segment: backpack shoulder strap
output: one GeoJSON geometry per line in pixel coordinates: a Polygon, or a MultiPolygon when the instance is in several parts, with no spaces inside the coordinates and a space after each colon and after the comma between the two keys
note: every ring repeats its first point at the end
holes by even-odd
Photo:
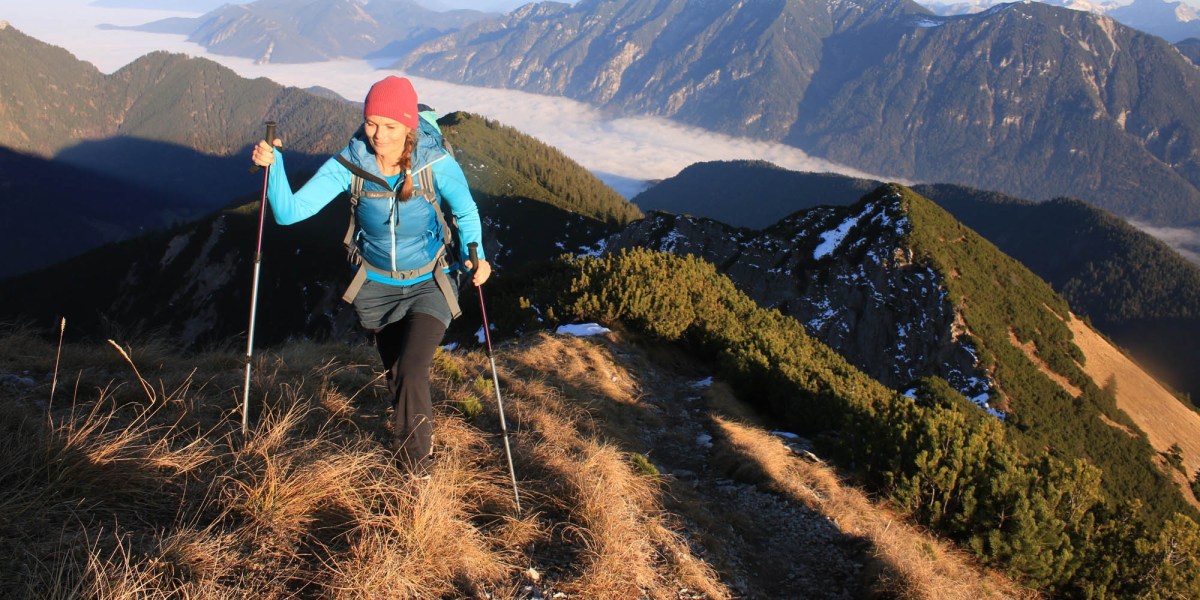
{"type": "Polygon", "coordinates": [[[357,267],[354,277],[343,295],[343,301],[352,304],[366,279],[369,270],[396,279],[408,279],[431,273],[436,283],[446,299],[453,319],[462,314],[457,297],[444,270],[448,265],[446,253],[454,238],[446,219],[434,185],[434,178],[431,166],[427,165],[417,173],[422,197],[431,204],[443,232],[443,246],[429,263],[417,269],[403,272],[393,272],[375,268],[364,260],[354,239],[357,227],[356,220],[356,208],[361,197],[386,197],[395,198],[398,191],[378,192],[363,191],[364,181],[370,180],[390,189],[390,185],[378,177],[355,165],[339,153],[335,159],[350,171],[352,176],[349,195],[351,204],[348,228],[343,241],[351,263],[357,267]]]}
{"type": "Polygon", "coordinates": [[[391,187],[386,181],[379,177],[354,164],[342,154],[338,154],[335,158],[339,163],[346,168],[355,176],[364,180],[371,181],[389,189],[391,187]]]}
{"type": "Polygon", "coordinates": [[[443,233],[443,244],[449,247],[454,244],[454,236],[450,225],[455,223],[453,217],[446,219],[445,209],[436,192],[434,175],[431,164],[417,172],[417,180],[419,184],[421,196],[430,204],[438,220],[443,233]]]}

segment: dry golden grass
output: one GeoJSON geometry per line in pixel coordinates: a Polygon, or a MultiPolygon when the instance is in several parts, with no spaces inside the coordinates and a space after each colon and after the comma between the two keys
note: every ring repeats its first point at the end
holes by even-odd
{"type": "MultiPolygon", "coordinates": [[[[482,412],[467,417],[443,404],[435,424],[436,462],[427,480],[413,479],[397,468],[387,445],[387,404],[373,348],[301,343],[257,355],[253,366],[251,432],[240,435],[240,359],[219,352],[189,357],[170,353],[164,343],[54,346],[26,328],[0,330],[0,369],[37,373],[35,385],[0,396],[0,450],[10,458],[0,472],[6,491],[0,502],[0,586],[14,598],[523,598],[539,589],[581,598],[675,598],[680,587],[714,590],[710,597],[724,597],[723,587],[671,528],[659,502],[657,481],[637,475],[623,452],[595,437],[591,394],[632,402],[620,389],[589,388],[567,398],[562,377],[551,384],[503,377],[526,511],[517,515],[500,443],[489,373],[481,353],[438,353],[434,398],[477,398],[482,412]],[[58,382],[53,403],[47,395],[54,379],[58,382]],[[568,565],[556,559],[566,554],[578,560],[568,565]]],[[[579,355],[580,369],[606,368],[601,357],[579,355]]],[[[528,349],[534,359],[546,349],[536,342],[528,349]]]]}
{"type": "MultiPolygon", "coordinates": [[[[1128,357],[1085,323],[1073,316],[1066,322],[1072,331],[1076,345],[1083,351],[1086,361],[1082,368],[1098,386],[1104,386],[1110,381],[1115,381],[1117,406],[1129,416],[1147,436],[1152,446],[1160,452],[1165,452],[1175,443],[1181,448],[1185,474],[1190,476],[1200,470],[1200,415],[1168,390],[1128,357]]],[[[1177,474],[1184,490],[1187,482],[1183,474],[1177,474]]]]}
{"type": "MultiPolygon", "coordinates": [[[[497,359],[524,512],[517,514],[506,465],[489,363],[481,351],[437,353],[434,374],[436,460],[427,480],[415,479],[398,469],[390,452],[386,392],[372,347],[301,342],[255,356],[250,433],[241,435],[242,358],[229,353],[173,354],[165,343],[67,344],[61,348],[28,328],[0,328],[0,372],[29,373],[33,386],[0,389],[0,589],[12,598],[354,598],[530,598],[538,595],[582,599],[732,598],[735,561],[715,567],[698,547],[721,541],[678,507],[671,478],[634,466],[632,456],[656,456],[644,436],[676,424],[661,396],[657,367],[630,368],[613,344],[540,334],[497,349],[497,359]]],[[[721,432],[724,453],[781,496],[828,516],[844,531],[869,540],[881,573],[864,588],[897,598],[1022,597],[1021,589],[970,565],[965,558],[874,505],[824,466],[801,461],[754,422],[754,414],[718,384],[710,393],[708,429],[721,432]]]]}
{"type": "Polygon", "coordinates": [[[760,485],[777,491],[826,516],[844,533],[869,540],[880,576],[874,592],[890,597],[916,600],[986,598],[1037,598],[1037,594],[977,565],[961,551],[902,520],[885,508],[872,503],[861,490],[844,484],[830,466],[796,456],[782,441],[762,427],[745,420],[749,414],[745,407],[718,389],[710,398],[717,410],[713,418],[715,427],[723,437],[725,460],[743,471],[751,470],[760,485]]]}
{"type": "Polygon", "coordinates": [[[636,407],[637,387],[627,372],[616,367],[599,348],[578,339],[541,335],[513,356],[513,363],[523,370],[525,377],[508,377],[519,400],[512,405],[527,429],[519,438],[518,447],[528,466],[542,471],[545,508],[565,516],[559,532],[578,549],[571,578],[564,581],[561,588],[578,598],[676,598],[681,588],[697,590],[714,599],[731,595],[710,567],[695,557],[663,513],[659,481],[637,473],[626,454],[600,436],[595,425],[601,414],[605,423],[621,419],[611,406],[636,407]],[[564,391],[527,375],[540,372],[553,372],[564,391]]]}

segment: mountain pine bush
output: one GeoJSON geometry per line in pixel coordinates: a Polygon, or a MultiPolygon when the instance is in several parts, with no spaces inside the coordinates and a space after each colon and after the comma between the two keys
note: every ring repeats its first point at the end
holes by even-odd
{"type": "MultiPolygon", "coordinates": [[[[958,541],[989,563],[1002,567],[1030,585],[1058,594],[1082,597],[1127,597],[1128,593],[1184,597],[1200,593],[1200,583],[1184,567],[1200,559],[1200,549],[1194,545],[1195,521],[1182,510],[1159,518],[1163,510],[1127,512],[1101,485],[1108,472],[1088,458],[1039,450],[1023,431],[984,415],[941,380],[925,380],[912,399],[901,395],[868,378],[827,347],[808,337],[796,321],[759,307],[701,259],[634,249],[597,258],[572,259],[567,266],[576,273],[569,288],[543,288],[543,296],[554,300],[556,314],[624,323],[657,338],[682,343],[719,365],[722,375],[740,392],[796,430],[815,437],[848,468],[862,476],[906,514],[958,541]],[[1113,562],[1122,566],[1114,570],[1099,567],[1113,562]]],[[[1031,294],[1016,268],[1007,274],[1025,300],[1006,305],[1015,317],[1052,307],[1067,311],[1044,284],[1031,294]]],[[[1075,358],[1066,336],[1048,318],[1022,335],[1036,342],[1041,352],[1075,358]]],[[[1012,377],[1034,378],[1017,373],[1000,381],[1016,387],[1012,377]]],[[[973,328],[988,336],[988,320],[973,328]]],[[[1135,486],[1125,494],[1147,493],[1145,486],[1135,486]]],[[[1111,459],[1100,465],[1125,466],[1111,459]]],[[[992,344],[999,356],[1003,346],[992,344]]]]}

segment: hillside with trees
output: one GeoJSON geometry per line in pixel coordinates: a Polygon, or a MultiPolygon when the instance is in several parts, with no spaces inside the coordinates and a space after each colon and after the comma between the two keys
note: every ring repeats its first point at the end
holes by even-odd
{"type": "MultiPolygon", "coordinates": [[[[1055,369],[1073,372],[1069,336],[1061,337],[1062,321],[1037,301],[1055,298],[1044,283],[1023,301],[1015,286],[1004,313],[976,307],[965,315],[994,364],[1002,386],[1019,402],[1007,423],[987,416],[939,379],[923,380],[910,399],[869,379],[826,346],[805,335],[804,328],[778,311],[762,309],[703,261],[636,249],[595,259],[581,259],[566,265],[542,287],[560,319],[586,315],[625,323],[658,339],[674,341],[712,362],[737,391],[830,454],[912,518],[958,541],[985,562],[1005,569],[1024,582],[1060,597],[1123,597],[1196,593],[1197,514],[1162,477],[1149,484],[1137,482],[1152,456],[1150,450],[1138,450],[1133,464],[1121,465],[1132,441],[1123,433],[1107,435],[1099,418],[1103,392],[1098,389],[1077,401],[1066,396],[1006,340],[995,343],[993,327],[1016,325],[1055,369]],[[1182,563],[1168,564],[1161,557],[1180,548],[1190,548],[1182,563]],[[1108,449],[1093,447],[1087,437],[1099,435],[1108,449]]],[[[958,263],[957,252],[971,252],[976,242],[941,251],[927,246],[930,234],[953,233],[935,222],[913,239],[923,258],[942,268],[958,263]]],[[[995,286],[974,276],[953,285],[951,294],[974,293],[976,285],[995,286]]],[[[914,213],[929,212],[913,199],[914,213]]],[[[534,297],[531,304],[550,314],[534,297]]]]}
{"type": "Polygon", "coordinates": [[[1037,203],[956,186],[936,185],[914,187],[1051,284],[1069,303],[1076,313],[1087,318],[1101,331],[1128,350],[1155,375],[1192,399],[1200,398],[1200,377],[1192,362],[1200,330],[1200,268],[1163,243],[1119,218],[1077,200],[1063,198],[1037,203]]]}
{"type": "MultiPolygon", "coordinates": [[[[96,249],[54,265],[0,281],[0,316],[28,318],[43,323],[70,314],[77,332],[91,336],[136,335],[167,332],[189,348],[221,347],[243,336],[260,200],[243,194],[227,208],[197,219],[96,249]]],[[[465,171],[489,233],[484,247],[497,272],[516,271],[564,252],[585,250],[629,220],[640,215],[638,209],[557,150],[501,124],[465,112],[443,116],[440,123],[465,171]]],[[[352,312],[339,301],[349,275],[341,240],[348,221],[349,201],[340,197],[311,219],[289,227],[276,225],[268,214],[264,235],[261,302],[264,307],[255,336],[264,344],[274,344],[299,334],[322,340],[358,334],[352,312]]],[[[314,171],[293,166],[291,147],[286,148],[292,186],[301,186],[314,171]]],[[[18,240],[42,229],[33,222],[23,222],[18,240]]],[[[300,154],[297,163],[312,165],[314,157],[300,154]]],[[[30,250],[22,246],[13,258],[18,259],[30,250]]],[[[249,179],[243,163],[236,172],[249,179]]]]}
{"type": "MultiPolygon", "coordinates": [[[[1200,397],[1200,375],[1192,366],[1200,334],[1200,268],[1157,239],[1109,212],[1067,197],[1039,203],[996,192],[949,184],[913,185],[914,190],[933,201],[1050,284],[1069,303],[1075,313],[1086,318],[1162,380],[1192,398],[1200,397]]],[[[759,223],[775,223],[799,210],[822,205],[851,205],[879,183],[837,175],[794,172],[763,163],[728,161],[695,164],[632,199],[645,210],[659,209],[711,219],[741,227],[765,228],[759,223]],[[768,185],[745,184],[758,177],[768,185]]]]}
{"type": "Polygon", "coordinates": [[[513,128],[496,121],[467,113],[457,112],[438,119],[443,133],[452,144],[469,178],[473,193],[496,197],[520,197],[540,201],[561,210],[586,216],[605,224],[622,225],[643,216],[636,206],[627,201],[596,177],[560,151],[513,128]]]}

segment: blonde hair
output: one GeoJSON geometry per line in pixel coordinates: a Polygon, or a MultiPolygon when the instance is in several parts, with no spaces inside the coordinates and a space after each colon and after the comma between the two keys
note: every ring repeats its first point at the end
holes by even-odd
{"type": "Polygon", "coordinates": [[[405,139],[404,147],[398,160],[393,166],[398,167],[404,178],[399,196],[400,201],[406,201],[412,197],[414,184],[409,172],[412,167],[413,157],[417,141],[417,129],[410,129],[405,139]]]}
{"type": "Polygon", "coordinates": [[[417,129],[414,128],[409,130],[405,140],[404,148],[397,164],[402,172],[405,176],[400,192],[399,197],[400,201],[407,201],[412,197],[414,184],[412,175],[409,172],[412,167],[413,157],[417,140],[417,129]]]}

